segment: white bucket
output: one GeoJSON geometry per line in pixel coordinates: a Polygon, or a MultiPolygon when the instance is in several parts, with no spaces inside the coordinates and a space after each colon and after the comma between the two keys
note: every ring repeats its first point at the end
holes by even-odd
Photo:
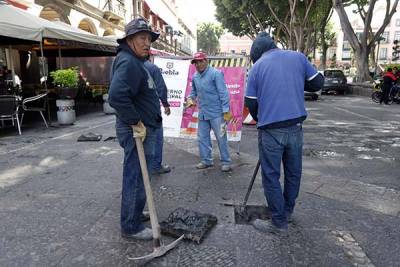
{"type": "Polygon", "coordinates": [[[72,99],[67,100],[63,99],[58,99],[60,100],[56,100],[56,105],[58,108],[57,115],[58,123],[63,125],[64,124],[73,124],[76,120],[76,115],[74,107],[74,100],[72,99]]]}

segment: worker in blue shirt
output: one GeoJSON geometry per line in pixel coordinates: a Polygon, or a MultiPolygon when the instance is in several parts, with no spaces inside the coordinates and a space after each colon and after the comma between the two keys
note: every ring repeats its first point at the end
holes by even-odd
{"type": "MultiPolygon", "coordinates": [[[[149,73],[153,79],[155,84],[158,96],[164,108],[164,112],[168,117],[171,113],[170,106],[167,99],[168,92],[167,87],[161,73],[160,68],[149,60],[144,63],[144,64],[149,73]]],[[[150,170],[151,174],[158,174],[169,173],[172,169],[166,164],[162,164],[163,144],[163,127],[161,127],[156,130],[156,138],[155,149],[152,162],[149,163],[150,170]]]]}
{"type": "Polygon", "coordinates": [[[288,222],[291,218],[299,191],[302,171],[302,154],[303,138],[302,123],[306,118],[307,114],[304,102],[304,90],[311,91],[317,91],[322,88],[324,79],[311,64],[305,55],[301,53],[277,48],[273,40],[266,32],[259,34],[253,43],[251,49],[250,56],[254,64],[249,74],[245,102],[253,118],[257,121],[259,154],[262,170],[262,182],[266,199],[272,215],[272,222],[256,219],[252,226],[261,231],[287,235],[288,231],[288,222]],[[281,163],[283,163],[284,177],[284,187],[283,192],[279,181],[280,177],[281,163]]]}
{"type": "Polygon", "coordinates": [[[198,139],[201,162],[196,165],[196,168],[203,169],[213,166],[212,149],[212,144],[210,134],[212,128],[219,147],[221,163],[221,170],[227,172],[231,170],[231,160],[229,152],[226,128],[226,124],[233,118],[230,112],[229,97],[229,93],[227,89],[223,75],[221,72],[208,65],[207,55],[203,52],[197,52],[190,63],[195,64],[197,72],[193,75],[192,82],[192,90],[186,102],[186,108],[195,105],[196,98],[198,101],[198,107],[199,111],[198,120],[198,139]]]}

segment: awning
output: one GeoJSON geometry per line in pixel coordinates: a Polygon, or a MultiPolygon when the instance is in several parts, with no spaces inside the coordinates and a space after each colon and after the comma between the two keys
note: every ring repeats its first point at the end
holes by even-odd
{"type": "Polygon", "coordinates": [[[20,40],[22,45],[26,39],[27,43],[34,41],[41,42],[45,39],[54,40],[58,40],[58,45],[69,46],[68,42],[74,42],[73,48],[77,48],[77,44],[80,44],[81,48],[87,45],[87,49],[114,51],[117,45],[115,38],[97,36],[79,29],[74,28],[65,23],[53,22],[40,18],[18,8],[0,2],[0,31],[1,45],[15,45],[18,40],[20,40]]]}
{"type": "Polygon", "coordinates": [[[173,29],[177,31],[180,29],[177,17],[173,14],[173,13],[165,4],[161,4],[159,0],[145,0],[146,4],[150,7],[151,11],[156,14],[169,25],[172,26],[173,29]]]}

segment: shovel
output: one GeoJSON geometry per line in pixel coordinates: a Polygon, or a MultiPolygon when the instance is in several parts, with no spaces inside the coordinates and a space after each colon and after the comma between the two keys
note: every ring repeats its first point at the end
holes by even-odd
{"type": "Polygon", "coordinates": [[[258,218],[261,219],[265,219],[269,218],[268,211],[264,205],[247,205],[248,200],[254,184],[255,179],[258,173],[260,166],[260,159],[258,161],[255,168],[249,185],[246,194],[242,203],[238,205],[234,203],[223,203],[224,206],[233,206],[234,208],[235,220],[236,224],[247,224],[251,221],[258,218]]]}
{"type": "Polygon", "coordinates": [[[147,201],[150,217],[151,224],[153,235],[153,252],[147,255],[140,257],[128,257],[129,260],[138,261],[148,261],[153,259],[165,255],[169,251],[177,246],[182,239],[183,239],[184,235],[180,236],[179,238],[168,245],[163,245],[160,239],[161,235],[160,227],[157,216],[153,198],[147,166],[144,151],[143,144],[140,138],[135,138],[136,145],[138,153],[140,163],[143,179],[147,201]]]}

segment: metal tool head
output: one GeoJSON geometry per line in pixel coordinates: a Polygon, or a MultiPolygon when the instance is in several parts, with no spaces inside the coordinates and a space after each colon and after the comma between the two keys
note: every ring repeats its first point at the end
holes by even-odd
{"type": "Polygon", "coordinates": [[[181,241],[184,237],[184,235],[182,235],[176,240],[168,245],[164,245],[162,244],[159,246],[154,248],[153,252],[147,255],[140,257],[128,257],[129,260],[140,262],[146,262],[152,260],[152,259],[160,257],[164,255],[169,251],[176,247],[181,241]]]}

